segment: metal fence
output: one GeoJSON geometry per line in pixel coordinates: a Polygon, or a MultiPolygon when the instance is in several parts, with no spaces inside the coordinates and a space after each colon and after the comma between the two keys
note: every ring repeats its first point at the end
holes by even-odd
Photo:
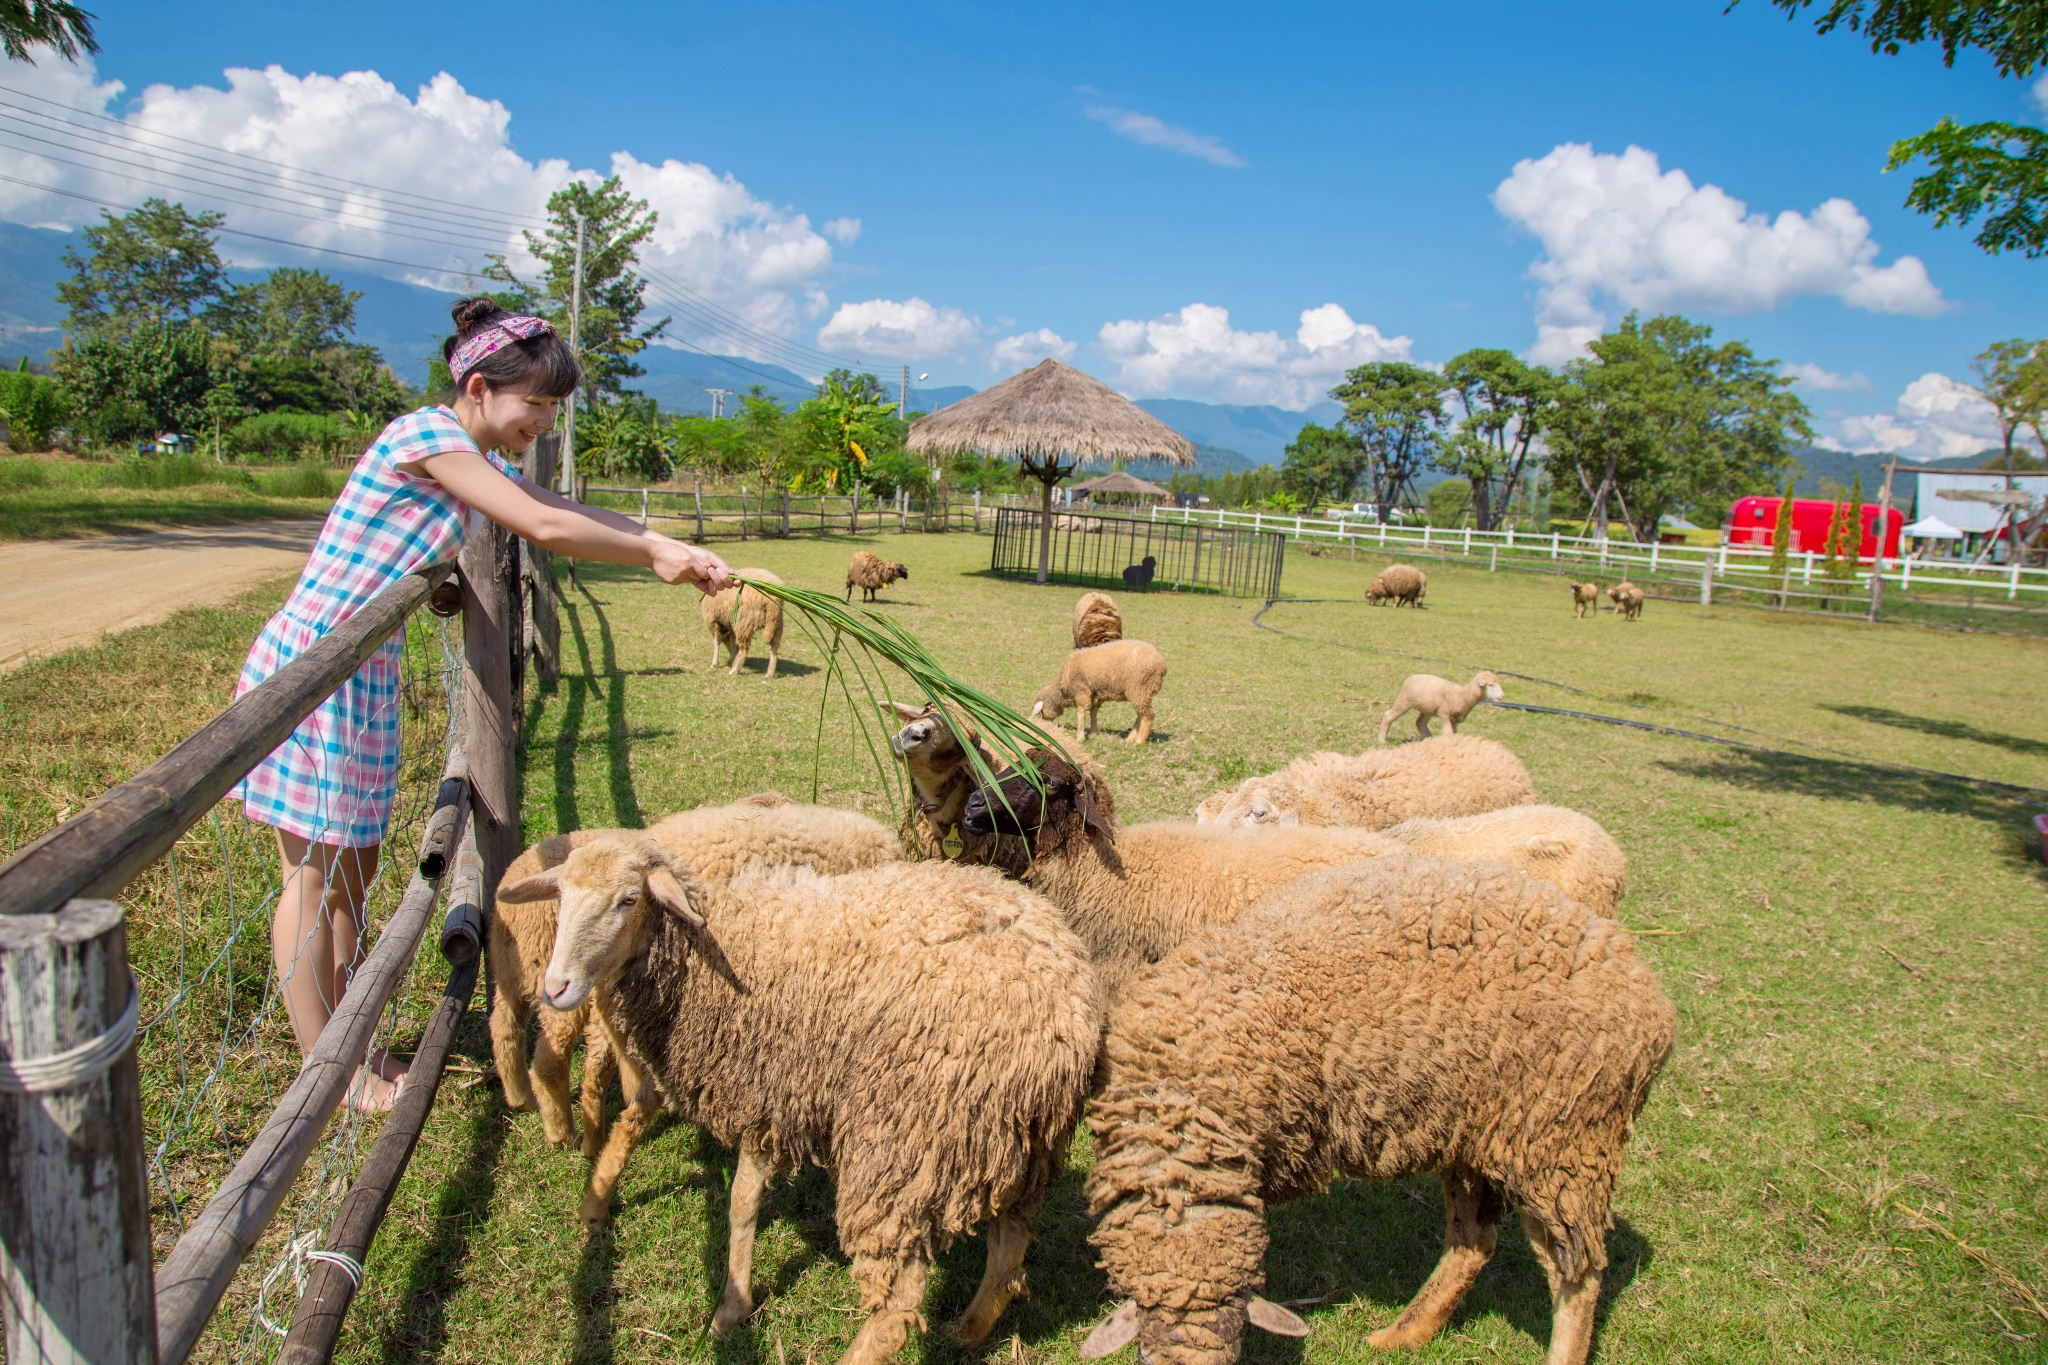
{"type": "MultiPolygon", "coordinates": [[[[1274,531],[1180,523],[1174,520],[1077,513],[1053,513],[1048,577],[1061,583],[1126,589],[1210,592],[1230,596],[1269,599],[1279,596],[1287,537],[1274,531]]],[[[1006,508],[996,509],[991,569],[998,575],[1036,579],[1044,514],[1036,509],[1006,508]]]]}

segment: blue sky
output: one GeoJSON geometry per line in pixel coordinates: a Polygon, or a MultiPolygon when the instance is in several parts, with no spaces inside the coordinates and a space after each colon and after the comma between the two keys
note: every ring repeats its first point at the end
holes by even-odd
{"type": "MultiPolygon", "coordinates": [[[[2040,119],[2026,82],[2000,80],[1974,55],[1945,70],[1933,51],[1879,58],[1848,33],[1823,38],[1759,1],[1651,4],[827,6],[257,4],[100,2],[99,86],[13,67],[0,84],[247,154],[516,215],[572,170],[609,168],[620,152],[678,233],[659,258],[664,277],[750,330],[694,334],[706,347],[795,360],[760,337],[979,386],[1045,353],[1063,354],[1132,392],[1301,407],[1344,362],[1390,355],[1438,362],[1471,345],[1499,345],[1553,359],[1632,303],[1685,312],[1817,377],[1806,394],[1837,440],[1933,455],[1980,444],[1982,417],[1954,384],[1986,341],[2041,331],[2048,264],[1994,257],[1902,208],[1906,176],[1881,174],[1887,145],[1941,117],[2040,119]],[[371,71],[396,91],[311,91],[303,81],[371,71]],[[281,72],[217,97],[230,67],[281,72]],[[486,101],[502,105],[502,130],[477,125],[486,101]]],[[[416,263],[442,264],[450,250],[331,223],[317,240],[416,263]]],[[[13,186],[0,217],[75,224],[93,209],[13,186]]],[[[77,192],[117,200],[118,180],[43,163],[77,192]]],[[[232,209],[230,220],[302,241],[307,227],[232,209]]],[[[276,246],[239,242],[243,260],[292,258],[276,246]]]]}

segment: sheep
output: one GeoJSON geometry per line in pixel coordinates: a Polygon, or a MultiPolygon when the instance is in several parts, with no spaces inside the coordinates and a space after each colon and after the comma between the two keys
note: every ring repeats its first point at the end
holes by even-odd
{"type": "Polygon", "coordinates": [[[1376,605],[1388,598],[1392,598],[1397,608],[1403,604],[1419,607],[1421,600],[1426,594],[1427,579],[1423,570],[1408,565],[1394,564],[1381,571],[1366,590],[1366,602],[1376,605]]]}
{"type": "Polygon", "coordinates": [[[1081,649],[1122,639],[1121,615],[1114,601],[1106,593],[1090,592],[1083,595],[1076,603],[1073,614],[1072,648],[1081,649]]]}
{"type": "Polygon", "coordinates": [[[1585,619],[1589,612],[1597,616],[1597,603],[1601,590],[1597,583],[1575,583],[1570,585],[1574,607],[1575,619],[1585,619]]]}
{"type": "MultiPolygon", "coordinates": [[[[903,723],[890,740],[891,751],[905,766],[912,796],[898,831],[904,848],[915,858],[956,860],[975,865],[993,865],[1013,877],[1021,877],[1030,864],[1030,842],[1015,835],[977,835],[963,829],[960,822],[968,800],[980,778],[960,738],[933,705],[920,708],[900,702],[884,703],[882,708],[903,723]]],[[[982,774],[993,774],[1000,764],[970,724],[955,720],[980,760],[982,774]]]]}
{"type": "MultiPolygon", "coordinates": [[[[495,988],[490,1024],[494,1056],[508,1109],[540,1111],[546,1141],[561,1147],[575,1139],[568,1104],[569,1066],[577,1038],[589,1038],[581,1095],[584,1154],[594,1158],[604,1134],[603,1105],[611,1074],[611,1057],[586,1008],[567,1012],[543,1008],[542,978],[556,932],[557,908],[551,899],[512,902],[500,897],[488,931],[488,953],[495,988]],[[528,1069],[527,1025],[538,1008],[541,1034],[528,1069]]],[[[668,817],[647,830],[645,835],[695,867],[701,880],[724,883],[750,867],[798,864],[829,872],[852,871],[900,858],[897,842],[880,823],[856,813],[794,803],[770,791],[721,806],[705,807],[668,817]]],[[[614,830],[583,830],[557,836],[529,848],[510,864],[500,882],[509,886],[562,865],[574,850],[593,840],[620,834],[614,830]]]]}
{"type": "Polygon", "coordinates": [[[1096,721],[1096,713],[1102,701],[1129,701],[1137,710],[1137,721],[1126,742],[1142,745],[1150,736],[1154,720],[1153,703],[1167,673],[1167,663],[1158,648],[1140,640],[1123,639],[1071,651],[1062,665],[1057,680],[1039,692],[1030,716],[1055,722],[1068,706],[1076,711],[1076,738],[1084,742],[1096,721]]]}
{"type": "Polygon", "coordinates": [[[961,824],[978,833],[1032,834],[1029,884],[1057,906],[1090,949],[1107,1013],[1130,983],[1192,934],[1209,925],[1229,922],[1266,893],[1310,871],[1426,850],[1464,858],[1492,858],[1612,907],[1625,871],[1619,851],[1599,826],[1571,812],[1529,807],[1540,814],[1497,821],[1413,821],[1389,831],[1305,826],[1250,830],[1164,821],[1117,828],[1106,782],[1091,768],[1084,770],[1042,751],[1032,752],[1042,771],[1039,785],[1007,769],[996,778],[1001,800],[982,789],[969,798],[961,824]]]}
{"type": "Polygon", "coordinates": [[[1421,739],[1432,738],[1428,722],[1433,717],[1441,717],[1449,733],[1456,734],[1459,723],[1482,701],[1501,701],[1504,695],[1495,674],[1481,670],[1468,684],[1459,685],[1434,675],[1418,674],[1406,678],[1392,705],[1383,715],[1378,732],[1378,743],[1385,745],[1391,723],[1409,710],[1415,711],[1415,725],[1421,739]]]}
{"type": "Polygon", "coordinates": [[[1312,754],[1275,773],[1251,778],[1207,797],[1196,810],[1196,823],[1345,825],[1381,830],[1410,818],[1452,818],[1530,803],[1536,799],[1530,776],[1518,757],[1498,742],[1470,735],[1443,735],[1395,749],[1370,751],[1355,756],[1328,752],[1312,754]]]}
{"type": "Polygon", "coordinates": [[[1644,590],[1631,582],[1624,581],[1610,590],[1610,596],[1614,602],[1617,615],[1621,619],[1627,620],[1639,617],[1646,597],[1644,590]]]}
{"type": "Polygon", "coordinates": [[[1091,1236],[1114,1292],[1128,1296],[1088,1338],[1079,1354],[1097,1359],[1135,1338],[1150,1365],[1227,1365],[1238,1358],[1245,1323],[1294,1337],[1310,1332],[1302,1318],[1262,1299],[1268,1207],[1321,1193],[1335,1177],[1389,1180],[1437,1171],[1445,1192],[1446,1228],[1440,1263],[1396,1321],[1366,1338],[1371,1347],[1419,1349],[1440,1330],[1496,1248],[1498,1219],[1516,1207],[1554,1299],[1549,1365],[1584,1365],[1590,1349],[1623,1147],[1675,1040],[1675,1009],[1623,929],[1539,882],[1496,864],[1460,864],[1418,856],[1309,874],[1228,924],[1195,936],[1130,989],[1111,1021],[1101,1069],[1104,1085],[1088,1111],[1096,1158],[1084,1186],[1098,1225],[1091,1236]]]}
{"type": "Polygon", "coordinates": [[[846,575],[846,600],[850,602],[853,588],[862,588],[864,602],[874,601],[881,589],[898,580],[908,580],[908,568],[903,563],[884,561],[867,550],[854,551],[846,575]]]}
{"type": "Polygon", "coordinates": [[[1149,586],[1153,580],[1158,562],[1154,556],[1146,555],[1139,564],[1127,566],[1120,572],[1125,589],[1136,590],[1149,586]]]}
{"type": "MultiPolygon", "coordinates": [[[[736,583],[716,593],[707,594],[700,600],[700,610],[712,643],[711,667],[718,668],[721,644],[731,650],[730,674],[737,676],[756,636],[766,637],[769,658],[764,681],[775,677],[783,631],[783,613],[781,601],[736,583]]],[[[736,570],[736,577],[780,585],[782,580],[765,569],[749,568],[736,570]]]]}
{"type": "Polygon", "coordinates": [[[581,1209],[587,1223],[603,1221],[624,1153],[667,1098],[739,1157],[731,1193],[727,1284],[711,1327],[726,1332],[752,1315],[751,1244],[767,1181],[813,1161],[837,1180],[836,1228],[868,1315],[841,1365],[878,1365],[898,1352],[920,1317],[928,1266],[953,1238],[992,1221],[986,1277],[953,1332],[965,1345],[980,1342],[1017,1291],[1032,1220],[1059,1173],[1087,1090],[1100,1037],[1094,975],[1081,944],[1042,899],[992,869],[905,862],[831,877],[796,867],[749,873],[723,886],[702,880],[650,838],[619,834],[586,842],[557,867],[500,890],[499,899],[560,898],[560,917],[544,985],[550,1004],[575,1009],[595,994],[631,1100],[594,1170],[581,1209]]]}

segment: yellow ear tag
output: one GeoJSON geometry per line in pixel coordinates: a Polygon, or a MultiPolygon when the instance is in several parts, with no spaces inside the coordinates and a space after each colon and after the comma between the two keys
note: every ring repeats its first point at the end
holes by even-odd
{"type": "Polygon", "coordinates": [[[948,860],[958,859],[963,851],[964,843],[959,826],[955,822],[944,837],[941,844],[944,855],[948,860]]]}

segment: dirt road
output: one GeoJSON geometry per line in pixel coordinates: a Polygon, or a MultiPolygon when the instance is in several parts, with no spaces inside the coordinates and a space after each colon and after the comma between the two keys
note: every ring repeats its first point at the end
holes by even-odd
{"type": "Polygon", "coordinates": [[[92,539],[0,544],[0,672],[25,661],[98,638],[101,634],[156,622],[183,607],[221,602],[258,581],[303,567],[321,524],[313,519],[179,529],[149,534],[92,539]]]}

